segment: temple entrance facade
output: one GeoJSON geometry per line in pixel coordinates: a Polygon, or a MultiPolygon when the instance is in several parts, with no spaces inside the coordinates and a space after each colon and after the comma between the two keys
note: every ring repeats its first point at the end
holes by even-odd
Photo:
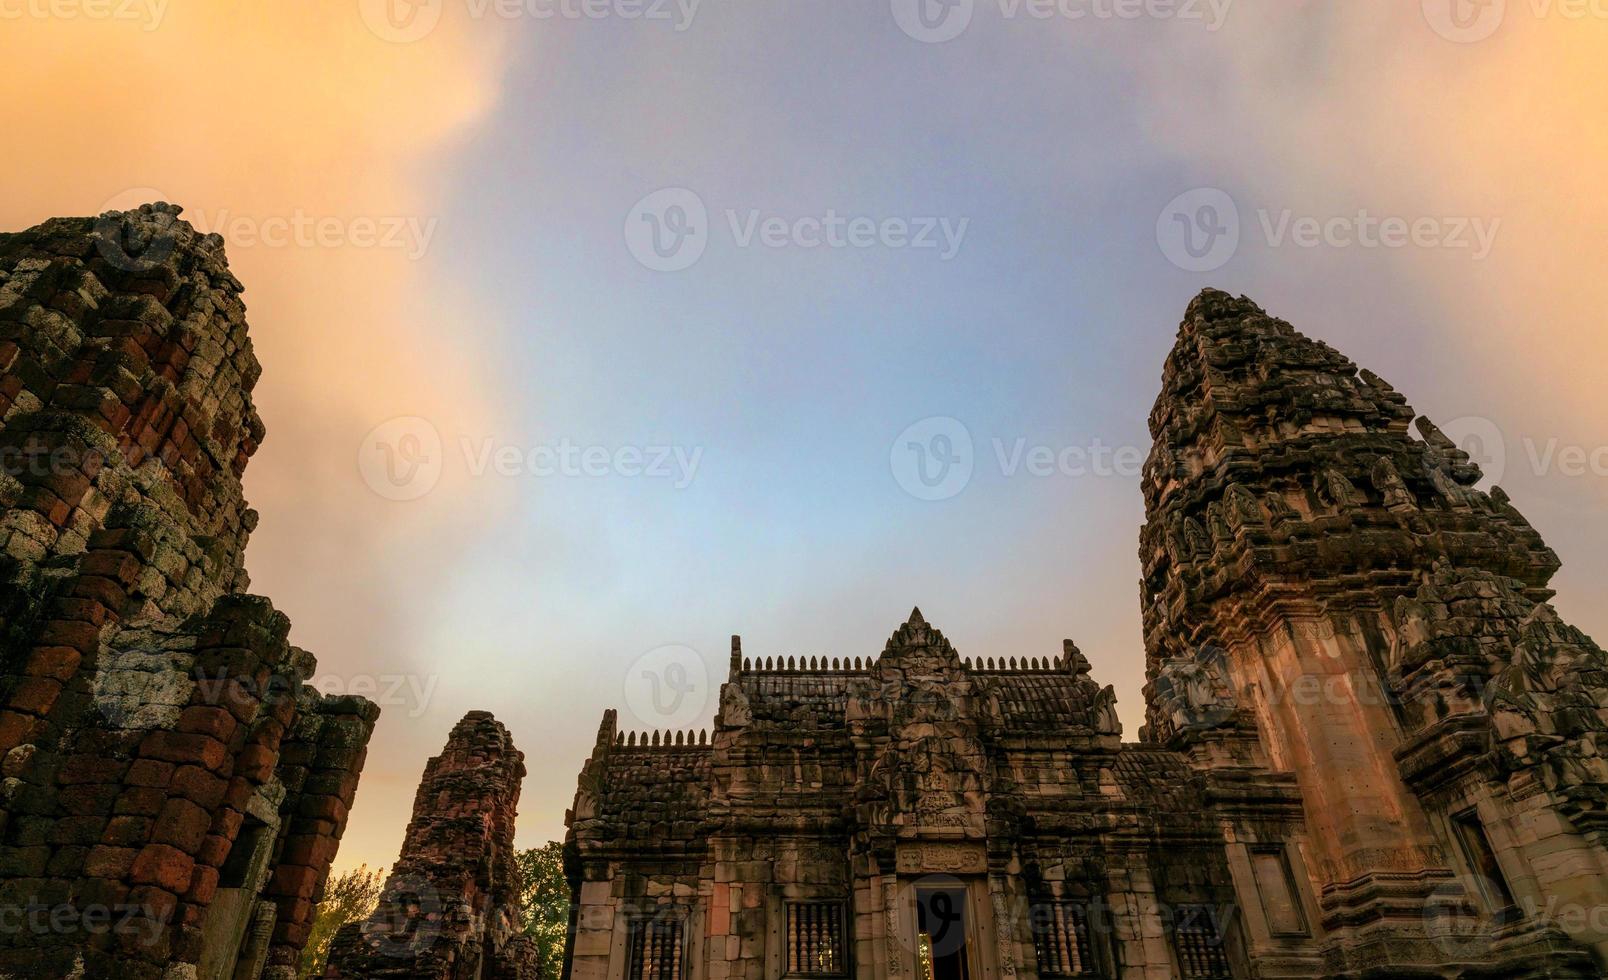
{"type": "MultiPolygon", "coordinates": [[[[1170,752],[1122,743],[1111,690],[1091,681],[1087,661],[1070,641],[1056,658],[967,662],[916,610],[877,657],[858,661],[746,660],[736,642],[713,736],[626,735],[607,714],[572,813],[569,864],[578,907],[569,974],[572,980],[829,980],[1016,980],[1019,976],[1227,978],[1249,956],[1240,892],[1224,843],[1227,832],[1270,849],[1301,868],[1302,830],[1288,779],[1249,780],[1245,794],[1269,803],[1254,822],[1212,805],[1203,776],[1170,752]]],[[[1292,873],[1271,903],[1297,901],[1304,924],[1315,918],[1292,873]]]]}

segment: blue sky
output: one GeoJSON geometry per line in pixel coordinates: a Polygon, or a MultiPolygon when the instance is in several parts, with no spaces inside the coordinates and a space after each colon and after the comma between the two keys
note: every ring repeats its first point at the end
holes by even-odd
{"type": "Polygon", "coordinates": [[[331,690],[369,685],[384,707],[339,865],[393,860],[420,770],[466,709],[492,709],[528,755],[520,843],[555,838],[604,708],[635,728],[708,725],[733,632],[751,655],[873,656],[915,603],[970,656],[1052,656],[1073,637],[1117,695],[1129,737],[1142,720],[1137,535],[1143,516],[1137,476],[1004,473],[996,453],[1149,449],[1146,421],[1184,305],[1207,284],[1245,294],[1382,375],[1453,434],[1501,441],[1502,485],[1561,554],[1560,611],[1587,631],[1608,635],[1598,584],[1608,568],[1608,400],[1603,393],[1607,140],[1608,18],[1571,18],[1539,0],[1486,6],[1474,21],[1449,20],[1454,1],[1233,0],[1211,24],[1155,0],[1131,18],[1097,16],[1116,0],[1066,0],[1058,9],[974,0],[963,32],[928,44],[899,26],[914,0],[705,2],[687,24],[603,18],[497,16],[477,0],[425,0],[422,35],[402,39],[375,17],[387,0],[343,5],[168,5],[152,24],[28,22],[6,36],[14,66],[52,96],[0,107],[0,124],[30,134],[47,167],[9,162],[6,227],[165,196],[205,224],[227,210],[256,228],[277,215],[331,216],[345,233],[360,219],[410,217],[432,233],[417,251],[331,241],[266,246],[225,227],[265,374],[255,394],[270,434],[246,477],[262,520],[248,556],[254,586],[288,614],[331,690]],[[479,450],[678,448],[697,468],[675,477],[471,472],[479,450]],[[744,244],[731,224],[827,217],[963,227],[952,255],[875,233],[868,248],[744,244]],[[920,439],[969,437],[971,479],[943,500],[918,499],[896,465],[914,423],[920,439]],[[640,262],[644,200],[701,206],[702,254],[676,272],[640,262]],[[407,436],[441,440],[427,487],[403,500],[368,465],[407,436]],[[665,712],[642,693],[643,673],[674,662],[696,688],[665,712]],[[1240,235],[1214,238],[1198,263],[1167,229],[1216,229],[1232,217],[1240,235]],[[1380,243],[1383,220],[1417,231],[1391,247],[1380,243]],[[105,64],[137,65],[106,86],[105,64]]]}

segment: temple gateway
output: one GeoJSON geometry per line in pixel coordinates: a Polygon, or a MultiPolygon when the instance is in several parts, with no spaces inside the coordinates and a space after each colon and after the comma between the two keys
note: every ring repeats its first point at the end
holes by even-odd
{"type": "Polygon", "coordinates": [[[569,814],[566,861],[575,907],[565,980],[1028,980],[1032,978],[1599,977],[1608,961],[1608,761],[1608,655],[1548,605],[1558,560],[1501,489],[1479,490],[1480,468],[1424,418],[1384,381],[1245,300],[1207,290],[1189,305],[1149,423],[1155,443],[1142,480],[1148,519],[1139,536],[1148,724],[1125,743],[1111,687],[1100,687],[1074,643],[1052,657],[1004,650],[966,658],[916,610],[876,656],[746,658],[735,638],[713,733],[625,733],[607,711],[569,814]]]}

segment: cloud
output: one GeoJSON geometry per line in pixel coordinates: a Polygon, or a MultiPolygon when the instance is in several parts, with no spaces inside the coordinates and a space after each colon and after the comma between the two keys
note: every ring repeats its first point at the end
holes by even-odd
{"type": "Polygon", "coordinates": [[[1501,221],[1492,259],[1478,264],[1445,250],[1407,249],[1400,254],[1404,276],[1451,329],[1440,339],[1448,356],[1473,358],[1515,392],[1540,386],[1577,413],[1600,418],[1608,404],[1597,370],[1581,370],[1608,357],[1608,332],[1600,327],[1608,286],[1595,259],[1608,245],[1608,199],[1600,191],[1600,175],[1608,170],[1608,131],[1598,124],[1608,97],[1608,76],[1601,71],[1608,18],[1570,18],[1557,3],[1509,3],[1500,27],[1487,39],[1462,44],[1437,35],[1418,4],[1298,4],[1243,0],[1217,35],[1179,33],[1167,48],[1144,59],[1148,132],[1157,143],[1272,206],[1316,214],[1356,213],[1469,217],[1501,221]]]}
{"type": "MultiPolygon", "coordinates": [[[[197,227],[225,235],[232,267],[245,284],[253,341],[265,370],[255,395],[270,435],[247,473],[247,496],[263,517],[247,558],[255,584],[294,621],[293,641],[314,650],[327,677],[424,669],[420,626],[465,536],[486,529],[507,500],[452,474],[422,503],[399,504],[376,497],[358,476],[357,451],[366,431],[393,415],[425,416],[445,434],[496,432],[501,400],[486,343],[490,318],[473,297],[454,296],[437,283],[450,228],[443,220],[442,165],[493,105],[506,49],[493,26],[448,18],[428,37],[411,44],[388,43],[367,28],[355,2],[150,5],[155,23],[63,17],[6,22],[8,75],[30,80],[29,94],[0,103],[0,126],[14,138],[0,165],[7,192],[0,204],[0,228],[23,228],[53,215],[90,214],[159,197],[182,205],[197,227]]],[[[396,711],[381,720],[370,768],[408,778],[366,780],[358,805],[363,835],[348,840],[342,863],[389,864],[405,820],[419,759],[437,749],[448,725],[415,735],[396,711]]]]}

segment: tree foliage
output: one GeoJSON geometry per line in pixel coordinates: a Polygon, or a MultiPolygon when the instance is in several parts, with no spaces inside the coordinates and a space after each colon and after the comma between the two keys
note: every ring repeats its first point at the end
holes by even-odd
{"type": "Polygon", "coordinates": [[[376,908],[383,886],[383,874],[377,870],[372,871],[364,865],[350,871],[331,877],[315,910],[308,940],[298,965],[298,980],[308,980],[322,974],[335,933],[346,923],[363,920],[376,908]]]}
{"type": "Polygon", "coordinates": [[[517,852],[515,858],[523,881],[522,902],[525,921],[525,932],[536,940],[540,953],[540,963],[543,980],[558,980],[561,974],[570,912],[570,889],[563,872],[561,843],[554,841],[539,847],[517,852]]]}

